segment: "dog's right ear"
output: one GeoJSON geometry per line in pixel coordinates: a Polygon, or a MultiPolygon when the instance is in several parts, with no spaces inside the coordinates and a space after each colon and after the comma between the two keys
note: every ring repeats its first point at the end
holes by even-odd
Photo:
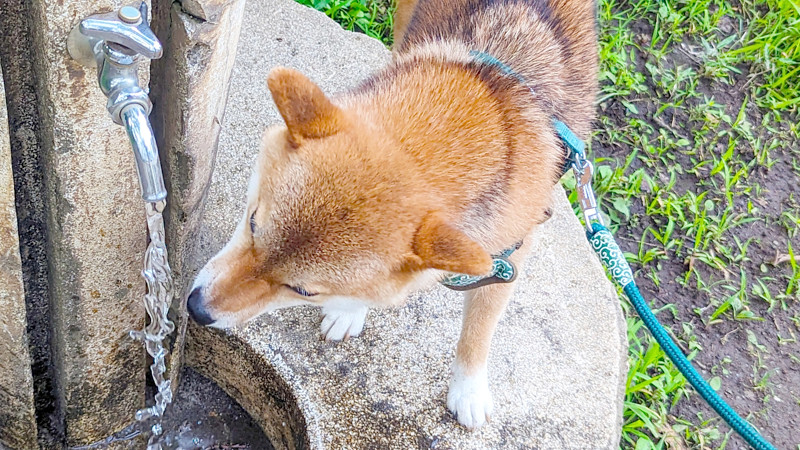
{"type": "Polygon", "coordinates": [[[440,213],[429,213],[424,218],[415,236],[413,243],[413,250],[421,268],[430,268],[476,276],[484,275],[490,272],[492,265],[492,260],[490,256],[479,244],[472,240],[462,232],[445,221],[440,213]]]}
{"type": "Polygon", "coordinates": [[[344,122],[344,114],[337,106],[333,105],[317,85],[298,71],[283,67],[273,68],[268,77],[268,85],[275,103],[288,129],[290,142],[297,147],[306,138],[320,138],[332,135],[341,130],[344,122]]]}

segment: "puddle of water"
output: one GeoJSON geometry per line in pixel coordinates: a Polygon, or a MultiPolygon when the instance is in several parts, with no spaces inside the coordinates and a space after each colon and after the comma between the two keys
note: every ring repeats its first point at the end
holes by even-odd
{"type": "Polygon", "coordinates": [[[181,375],[181,383],[176,389],[174,401],[163,421],[164,433],[162,444],[166,450],[272,450],[273,448],[261,429],[247,412],[215,383],[188,367],[183,367],[181,375]]]}
{"type": "Polygon", "coordinates": [[[171,269],[168,262],[163,216],[165,201],[146,204],[147,225],[150,241],[145,253],[144,264],[142,275],[146,282],[147,290],[144,298],[145,308],[149,318],[149,322],[142,331],[130,331],[131,337],[144,342],[147,352],[152,358],[153,362],[150,367],[152,377],[156,387],[155,404],[136,412],[135,419],[141,423],[154,419],[148,444],[148,450],[162,450],[160,442],[162,433],[161,418],[166,408],[172,401],[173,393],[170,380],[165,375],[166,369],[165,360],[167,353],[162,341],[175,330],[175,325],[169,320],[167,315],[173,298],[173,283],[171,269]]]}

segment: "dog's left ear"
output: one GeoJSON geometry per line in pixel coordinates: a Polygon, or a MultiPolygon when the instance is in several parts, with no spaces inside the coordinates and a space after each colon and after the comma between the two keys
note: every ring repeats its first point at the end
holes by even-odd
{"type": "Polygon", "coordinates": [[[413,250],[420,268],[431,268],[471,275],[485,275],[491,270],[492,260],[490,256],[481,246],[445,220],[440,213],[429,213],[425,217],[415,236],[413,244],[413,250]]]}
{"type": "Polygon", "coordinates": [[[283,67],[279,67],[272,70],[268,77],[268,85],[275,103],[288,128],[290,141],[297,147],[304,139],[322,138],[335,134],[342,128],[344,121],[344,114],[337,106],[333,105],[317,85],[298,71],[283,67]]]}

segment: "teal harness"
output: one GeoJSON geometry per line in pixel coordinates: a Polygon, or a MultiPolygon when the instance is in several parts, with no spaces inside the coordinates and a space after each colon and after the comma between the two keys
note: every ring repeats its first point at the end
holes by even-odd
{"type": "Polygon", "coordinates": [[[499,254],[492,257],[493,259],[492,269],[489,275],[483,276],[473,276],[462,274],[451,274],[446,276],[440,283],[449,288],[458,291],[465,291],[474,289],[491,284],[500,283],[509,283],[514,281],[517,276],[517,270],[515,265],[508,259],[514,251],[518,249],[523,243],[519,241],[515,246],[505,250],[499,254]]]}
{"type": "MultiPolygon", "coordinates": [[[[562,122],[554,118],[553,123],[555,131],[568,151],[565,173],[571,168],[577,181],[577,193],[587,230],[587,238],[614,281],[623,291],[632,303],[638,314],[657,341],[680,371],[709,405],[752,447],[758,450],[776,450],[773,446],[731,408],[700,375],[674,342],[652,312],[636,286],[632,270],[610,231],[605,227],[597,208],[596,199],[591,185],[593,166],[585,157],[585,144],[562,122]]],[[[458,290],[466,290],[497,282],[512,282],[516,277],[516,268],[507,258],[520,244],[494,257],[493,271],[486,277],[471,277],[464,275],[450,275],[441,282],[446,286],[458,290]]],[[[525,86],[526,80],[510,67],[488,53],[471,50],[470,55],[478,62],[495,68],[505,75],[514,78],[525,86]]]]}
{"type": "MultiPolygon", "coordinates": [[[[567,150],[562,176],[572,168],[578,181],[579,200],[584,211],[585,223],[589,224],[594,221],[603,223],[596,206],[595,197],[591,186],[592,164],[586,159],[585,150],[585,143],[563,122],[555,118],[551,121],[554,129],[567,150]]],[[[515,281],[517,274],[516,266],[509,260],[510,255],[521,246],[523,242],[518,242],[515,246],[505,250],[499,254],[492,256],[493,260],[492,270],[489,274],[482,276],[473,276],[462,274],[448,274],[439,282],[452,290],[465,291],[496,283],[509,283],[515,281]]],[[[507,65],[490,54],[473,50],[469,52],[476,62],[495,68],[505,75],[515,79],[522,84],[526,85],[525,79],[507,65]]]]}

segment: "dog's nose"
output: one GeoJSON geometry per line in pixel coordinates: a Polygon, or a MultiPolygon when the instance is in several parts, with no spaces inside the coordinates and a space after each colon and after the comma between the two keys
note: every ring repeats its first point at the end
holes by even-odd
{"type": "Polygon", "coordinates": [[[214,320],[203,305],[203,298],[200,287],[196,287],[190,294],[187,303],[187,307],[190,317],[199,324],[205,326],[214,322],[214,320]]]}

